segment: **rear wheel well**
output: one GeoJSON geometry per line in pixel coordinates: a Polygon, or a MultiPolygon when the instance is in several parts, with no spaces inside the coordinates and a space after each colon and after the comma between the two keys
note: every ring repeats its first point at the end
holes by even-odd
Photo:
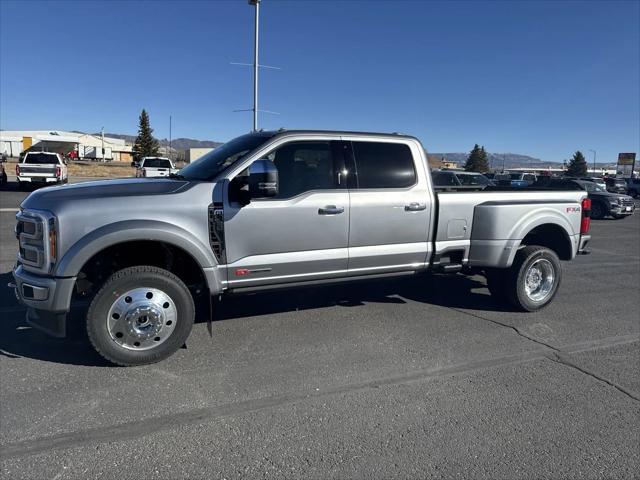
{"type": "Polygon", "coordinates": [[[97,253],[86,262],[79,273],[76,285],[76,296],[83,297],[89,296],[96,292],[113,273],[124,268],[143,265],[155,266],[171,272],[181,279],[187,286],[194,296],[207,290],[206,280],[200,266],[192,256],[181,248],[165,242],[146,241],[131,241],[112,245],[97,253]]]}
{"type": "Polygon", "coordinates": [[[554,224],[544,224],[534,228],[521,241],[521,246],[534,245],[538,245],[546,247],[555,252],[561,260],[570,260],[572,257],[572,245],[568,235],[564,229],[558,225],[554,224]]]}

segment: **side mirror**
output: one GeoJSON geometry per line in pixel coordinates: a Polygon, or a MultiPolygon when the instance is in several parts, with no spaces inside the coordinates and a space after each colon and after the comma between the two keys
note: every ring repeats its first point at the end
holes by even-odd
{"type": "Polygon", "coordinates": [[[261,159],[252,163],[249,169],[249,192],[251,198],[263,198],[274,197],[278,195],[278,173],[277,168],[272,161],[265,159],[261,159]]]}

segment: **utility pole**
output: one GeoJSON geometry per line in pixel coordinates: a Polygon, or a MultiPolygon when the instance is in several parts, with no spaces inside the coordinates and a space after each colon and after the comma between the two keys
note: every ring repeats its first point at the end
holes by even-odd
{"type": "Polygon", "coordinates": [[[253,97],[253,131],[257,131],[258,125],[258,75],[259,65],[258,61],[259,51],[259,16],[260,0],[248,0],[248,3],[255,6],[255,15],[254,38],[254,61],[253,65],[254,75],[254,80],[253,84],[254,88],[253,97]]]}
{"type": "Polygon", "coordinates": [[[593,175],[596,176],[597,176],[596,169],[596,150],[590,149],[588,150],[592,152],[593,152],[593,175]]]}
{"type": "Polygon", "coordinates": [[[172,117],[170,114],[169,121],[169,158],[172,159],[172,117]]]}
{"type": "Polygon", "coordinates": [[[101,145],[102,153],[102,162],[105,162],[105,157],[104,138],[104,127],[102,127],[101,130],[101,141],[102,147],[101,145]]]}
{"type": "Polygon", "coordinates": [[[280,113],[267,110],[260,110],[258,104],[258,76],[259,68],[265,68],[279,70],[279,67],[264,65],[259,65],[259,12],[261,0],[248,0],[248,4],[255,7],[254,40],[254,59],[253,64],[236,62],[231,62],[232,65],[250,66],[253,67],[253,109],[242,109],[234,110],[234,112],[242,112],[251,111],[253,115],[252,131],[258,131],[258,112],[274,114],[278,115],[280,113]]]}

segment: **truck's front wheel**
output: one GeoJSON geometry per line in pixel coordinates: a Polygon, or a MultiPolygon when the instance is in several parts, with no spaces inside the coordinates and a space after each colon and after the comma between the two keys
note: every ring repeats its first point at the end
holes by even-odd
{"type": "Polygon", "coordinates": [[[520,249],[517,253],[508,275],[506,285],[506,291],[508,299],[512,305],[521,310],[530,312],[538,310],[549,304],[556,294],[561,281],[562,273],[560,261],[556,253],[545,247],[532,245],[520,249]]]}
{"type": "Polygon", "coordinates": [[[183,345],[190,333],[194,321],[195,309],[191,294],[183,282],[171,272],[153,266],[136,266],[123,269],[113,274],[96,294],[89,308],[86,321],[88,336],[95,350],[106,359],[115,364],[123,366],[130,366],[154,363],[167,358],[183,345]]]}

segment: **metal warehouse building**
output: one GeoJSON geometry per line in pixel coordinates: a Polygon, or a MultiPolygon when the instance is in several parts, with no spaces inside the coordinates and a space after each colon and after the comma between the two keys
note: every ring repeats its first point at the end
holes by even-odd
{"type": "Polygon", "coordinates": [[[2,130],[0,134],[0,154],[4,154],[10,157],[18,157],[23,151],[34,150],[52,151],[66,155],[72,152],[77,152],[78,159],[131,162],[132,157],[132,146],[126,144],[123,139],[112,138],[76,132],[42,130],[28,131],[10,131],[2,130]]]}

